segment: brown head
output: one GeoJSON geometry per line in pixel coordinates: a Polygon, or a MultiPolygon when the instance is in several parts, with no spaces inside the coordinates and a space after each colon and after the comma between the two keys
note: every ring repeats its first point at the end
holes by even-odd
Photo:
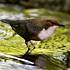
{"type": "Polygon", "coordinates": [[[50,26],[55,26],[53,25],[57,26],[61,26],[64,27],[64,25],[60,24],[55,20],[46,20],[47,24],[50,26]]]}
{"type": "Polygon", "coordinates": [[[37,19],[32,19],[31,22],[36,25],[39,26],[40,26],[47,29],[48,27],[56,25],[54,26],[60,26],[64,27],[65,26],[61,24],[60,25],[58,21],[57,23],[57,21],[53,19],[52,21],[52,19],[40,18],[35,18],[37,19]]]}
{"type": "Polygon", "coordinates": [[[46,39],[52,35],[56,29],[60,26],[64,27],[65,26],[60,24],[56,21],[54,20],[47,20],[43,21],[45,22],[45,27],[39,32],[38,37],[41,41],[42,40],[46,39]],[[47,26],[48,26],[48,27],[47,28],[47,26]]]}

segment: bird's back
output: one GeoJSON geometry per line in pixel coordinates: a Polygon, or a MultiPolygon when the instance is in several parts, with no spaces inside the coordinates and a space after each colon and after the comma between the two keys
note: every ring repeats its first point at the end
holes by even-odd
{"type": "Polygon", "coordinates": [[[38,35],[43,29],[47,30],[49,27],[53,26],[54,23],[56,26],[57,22],[53,22],[50,20],[44,19],[38,18],[40,19],[36,18],[38,19],[34,19],[22,20],[4,20],[2,21],[7,21],[8,24],[10,24],[13,30],[27,41],[32,40],[40,40],[38,36],[38,35]]]}

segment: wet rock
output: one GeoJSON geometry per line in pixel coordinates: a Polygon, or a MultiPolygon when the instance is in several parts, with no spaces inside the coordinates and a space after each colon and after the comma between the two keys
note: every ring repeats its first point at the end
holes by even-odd
{"type": "Polygon", "coordinates": [[[11,60],[4,62],[0,62],[0,70],[42,70],[44,69],[40,69],[40,68],[36,66],[28,65],[17,63],[13,61],[9,61],[11,60]]]}
{"type": "Polygon", "coordinates": [[[36,65],[44,69],[51,70],[67,70],[66,65],[61,61],[57,59],[55,59],[52,57],[46,55],[42,55],[38,57],[35,62],[36,65]]]}
{"type": "Polygon", "coordinates": [[[12,13],[6,12],[0,12],[0,19],[4,19],[17,20],[21,20],[25,18],[23,14],[21,13],[17,14],[19,13],[14,13],[10,12],[12,13]]]}

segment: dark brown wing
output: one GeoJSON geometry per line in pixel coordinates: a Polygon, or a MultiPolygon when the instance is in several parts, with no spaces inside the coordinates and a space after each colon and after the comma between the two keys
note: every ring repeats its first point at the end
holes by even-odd
{"type": "Polygon", "coordinates": [[[40,32],[43,28],[43,27],[36,24],[31,23],[27,23],[27,25],[26,25],[29,33],[36,34],[40,32]]]}

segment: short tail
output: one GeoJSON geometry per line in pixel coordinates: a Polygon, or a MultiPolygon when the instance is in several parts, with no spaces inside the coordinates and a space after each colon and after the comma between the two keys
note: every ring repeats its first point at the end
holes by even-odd
{"type": "Polygon", "coordinates": [[[8,23],[10,21],[6,19],[1,19],[0,21],[6,23],[8,23]]]}

